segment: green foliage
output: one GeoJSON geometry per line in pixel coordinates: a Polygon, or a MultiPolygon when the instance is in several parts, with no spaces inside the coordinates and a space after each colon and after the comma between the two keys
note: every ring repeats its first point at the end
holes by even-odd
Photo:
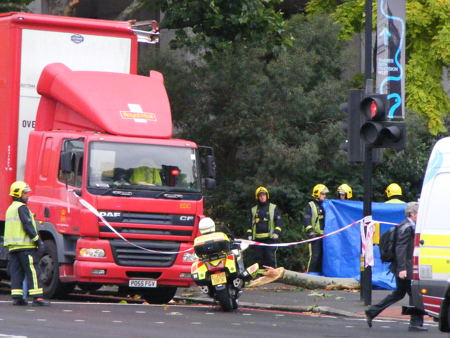
{"type": "MultiPolygon", "coordinates": [[[[272,201],[280,207],[283,219],[281,240],[285,242],[298,241],[306,238],[301,222],[303,210],[310,196],[312,187],[318,183],[325,183],[330,189],[330,198],[334,198],[337,186],[344,182],[352,186],[355,200],[363,200],[362,165],[348,163],[346,154],[338,148],[346,137],[342,128],[347,117],[337,108],[346,98],[348,91],[340,75],[346,65],[341,43],[338,38],[339,30],[328,18],[320,16],[309,18],[295,16],[287,23],[286,34],[294,37],[294,44],[268,63],[262,57],[264,49],[245,46],[215,53],[207,63],[178,61],[169,53],[153,57],[147,68],[160,70],[164,75],[172,105],[176,136],[214,147],[218,166],[218,188],[205,198],[206,204],[205,213],[230,230],[237,237],[243,237],[249,225],[250,209],[254,204],[254,190],[261,185],[268,187],[272,201]]],[[[374,177],[374,201],[384,201],[384,188],[394,180],[404,188],[406,200],[417,199],[428,155],[435,140],[428,132],[423,116],[408,112],[408,149],[399,153],[386,151],[383,163],[376,166],[374,177]]],[[[278,249],[278,264],[292,270],[304,271],[309,253],[306,245],[278,249]]],[[[252,262],[251,249],[246,252],[248,262],[252,262]]]]}
{"type": "MultiPolygon", "coordinates": [[[[418,112],[427,118],[429,131],[434,135],[446,131],[445,120],[450,113],[450,101],[441,84],[443,67],[450,65],[450,47],[450,0],[407,0],[406,5],[407,28],[406,33],[406,54],[407,58],[406,75],[406,103],[408,109],[418,112]]],[[[319,13],[331,13],[331,17],[342,26],[341,38],[351,38],[355,33],[362,32],[364,21],[364,0],[329,1],[317,0],[311,0],[307,6],[307,11],[312,15],[319,13]]],[[[374,1],[374,25],[376,22],[376,1],[374,1]]]]}
{"type": "Polygon", "coordinates": [[[284,30],[284,21],[281,13],[275,10],[275,6],[280,2],[278,0],[172,0],[161,0],[161,8],[165,15],[160,27],[176,29],[176,38],[170,43],[173,48],[187,47],[195,51],[200,49],[207,50],[226,50],[238,45],[263,45],[268,50],[275,52],[284,44],[290,44],[289,39],[283,39],[282,34],[284,30]],[[186,28],[190,28],[193,34],[189,34],[186,28]]]}
{"type": "Polygon", "coordinates": [[[21,11],[25,10],[25,7],[30,4],[33,0],[16,0],[12,1],[4,0],[0,0],[0,12],[6,12],[21,11]]]}

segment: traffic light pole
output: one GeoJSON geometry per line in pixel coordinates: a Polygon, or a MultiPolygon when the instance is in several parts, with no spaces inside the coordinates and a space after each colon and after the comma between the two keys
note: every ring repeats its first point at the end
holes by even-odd
{"type": "MultiPolygon", "coordinates": [[[[373,164],[372,160],[373,154],[373,149],[371,145],[366,145],[365,150],[364,175],[364,216],[372,215],[372,180],[373,164]]],[[[363,269],[361,273],[361,295],[365,305],[371,305],[372,299],[372,271],[371,266],[364,267],[364,260],[360,263],[363,264],[363,269]]],[[[367,228],[364,228],[365,236],[367,232],[367,228]]]]}
{"type": "MultiPolygon", "coordinates": [[[[365,5],[365,76],[366,86],[365,90],[367,95],[372,92],[372,65],[371,61],[372,53],[372,0],[366,0],[365,5]]],[[[364,216],[368,216],[372,214],[372,179],[373,165],[372,161],[373,153],[373,149],[371,145],[366,144],[365,148],[364,169],[364,216]]],[[[365,305],[371,305],[372,299],[372,270],[370,266],[366,267],[364,266],[364,262],[361,262],[362,266],[361,270],[360,281],[361,286],[360,291],[360,297],[364,302],[365,305]]],[[[367,228],[363,228],[366,235],[367,228]]]]}

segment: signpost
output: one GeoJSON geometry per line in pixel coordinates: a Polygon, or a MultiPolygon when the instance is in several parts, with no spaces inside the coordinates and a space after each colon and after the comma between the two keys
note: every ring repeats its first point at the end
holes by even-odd
{"type": "Polygon", "coordinates": [[[405,0],[378,0],[377,23],[376,66],[376,93],[383,94],[387,94],[390,107],[388,112],[386,112],[387,119],[392,120],[404,119],[405,115],[405,0]]]}

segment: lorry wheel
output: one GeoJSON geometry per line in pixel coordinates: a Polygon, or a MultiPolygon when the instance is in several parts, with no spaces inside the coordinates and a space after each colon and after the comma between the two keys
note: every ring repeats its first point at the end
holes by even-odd
{"type": "Polygon", "coordinates": [[[77,283],[78,287],[83,291],[88,292],[96,291],[99,289],[103,286],[103,284],[91,283],[77,283]]]}
{"type": "Polygon", "coordinates": [[[229,287],[227,285],[227,287],[221,290],[216,290],[216,295],[220,305],[223,310],[223,311],[228,312],[232,311],[234,306],[232,296],[231,296],[229,287]]]}
{"type": "Polygon", "coordinates": [[[152,304],[165,304],[171,301],[175,295],[177,290],[177,287],[156,287],[158,288],[140,289],[138,293],[140,293],[142,297],[143,298],[148,302],[152,304]]]}
{"type": "Polygon", "coordinates": [[[39,257],[40,278],[44,292],[44,297],[49,298],[60,297],[65,295],[73,290],[75,285],[74,283],[62,283],[59,278],[59,266],[57,258],[57,252],[55,243],[51,240],[44,240],[44,249],[38,253],[39,257]]]}

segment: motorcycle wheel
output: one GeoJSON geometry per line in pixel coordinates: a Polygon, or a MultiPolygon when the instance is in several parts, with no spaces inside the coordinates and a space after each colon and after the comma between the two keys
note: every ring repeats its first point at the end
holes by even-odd
{"type": "Polygon", "coordinates": [[[234,309],[233,304],[233,299],[231,295],[229,286],[227,286],[227,287],[221,290],[217,290],[216,293],[217,299],[223,311],[228,312],[232,311],[234,309]]]}

